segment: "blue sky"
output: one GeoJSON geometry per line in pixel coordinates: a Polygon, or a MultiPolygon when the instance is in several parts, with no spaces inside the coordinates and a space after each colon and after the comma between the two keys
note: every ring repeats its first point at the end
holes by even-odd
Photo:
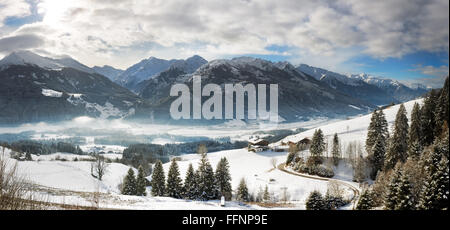
{"type": "Polygon", "coordinates": [[[42,54],[69,55],[90,66],[107,64],[122,69],[151,56],[163,58],[185,58],[197,54],[208,60],[241,56],[251,56],[276,61],[288,61],[294,64],[303,63],[342,73],[364,73],[396,79],[406,82],[418,82],[437,87],[448,73],[449,45],[449,0],[410,1],[406,0],[378,1],[361,0],[311,1],[306,0],[256,1],[231,0],[227,1],[210,0],[184,1],[166,1],[156,4],[152,2],[125,0],[119,2],[78,0],[16,0],[0,3],[0,57],[15,50],[26,49],[42,54]]]}

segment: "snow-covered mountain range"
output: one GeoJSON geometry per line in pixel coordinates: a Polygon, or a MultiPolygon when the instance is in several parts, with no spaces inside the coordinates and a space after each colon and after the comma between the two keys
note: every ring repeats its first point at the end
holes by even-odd
{"type": "Polygon", "coordinates": [[[183,83],[187,85],[192,89],[192,78],[195,74],[201,76],[202,85],[213,83],[222,86],[225,84],[234,84],[239,83],[243,85],[250,84],[278,84],[278,107],[281,120],[290,121],[303,120],[315,116],[321,116],[330,117],[362,114],[376,107],[373,104],[350,96],[342,93],[336,90],[306,74],[297,72],[292,65],[285,63],[275,63],[261,59],[248,57],[241,57],[228,60],[224,59],[212,61],[200,67],[198,70],[191,74],[175,68],[170,69],[146,81],[139,94],[142,97],[156,103],[158,110],[163,113],[155,113],[155,116],[166,116],[171,102],[177,98],[169,96],[170,88],[174,83],[183,83]]]}
{"type": "Polygon", "coordinates": [[[383,105],[391,103],[397,103],[412,100],[426,93],[430,89],[425,86],[419,84],[415,84],[408,86],[396,80],[389,79],[365,74],[349,74],[345,75],[319,68],[310,66],[305,64],[299,64],[296,69],[313,77],[318,80],[326,83],[331,87],[341,92],[346,93],[354,97],[360,98],[377,105],[383,105]]]}
{"type": "Polygon", "coordinates": [[[164,71],[172,67],[178,68],[182,70],[187,73],[192,73],[208,61],[199,56],[195,55],[185,60],[177,59],[166,60],[153,57],[148,58],[143,60],[127,69],[121,74],[114,79],[114,81],[123,86],[133,91],[136,91],[136,86],[143,81],[147,80],[164,71]]]}
{"type": "Polygon", "coordinates": [[[18,51],[5,56],[0,62],[0,77],[2,81],[0,93],[0,110],[9,112],[0,116],[0,123],[9,122],[23,122],[70,118],[75,116],[84,115],[106,118],[119,117],[140,118],[159,117],[163,119],[169,117],[168,104],[176,98],[169,96],[170,86],[175,83],[185,83],[192,86],[192,78],[193,74],[202,76],[202,85],[213,83],[220,85],[235,83],[271,84],[275,83],[279,85],[279,112],[284,121],[294,121],[315,116],[329,117],[344,116],[366,113],[377,106],[411,100],[426,93],[428,89],[422,85],[408,86],[397,81],[362,74],[358,75],[345,75],[303,64],[294,66],[288,62],[272,62],[258,58],[244,57],[208,61],[196,55],[184,60],[179,59],[165,60],[152,57],[141,61],[123,71],[107,65],[102,67],[96,66],[91,68],[68,56],[46,57],[27,51],[18,51]]]}

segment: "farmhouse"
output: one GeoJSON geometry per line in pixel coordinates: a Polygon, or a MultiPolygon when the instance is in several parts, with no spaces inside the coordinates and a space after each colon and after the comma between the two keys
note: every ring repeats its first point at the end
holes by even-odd
{"type": "Polygon", "coordinates": [[[269,149],[268,144],[269,146],[269,142],[266,140],[258,138],[252,138],[254,139],[250,139],[248,145],[248,151],[258,152],[265,151],[269,149]]]}

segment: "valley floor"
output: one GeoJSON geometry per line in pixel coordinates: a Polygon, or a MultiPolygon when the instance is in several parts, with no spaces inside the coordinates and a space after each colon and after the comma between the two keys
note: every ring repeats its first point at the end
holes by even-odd
{"type": "MultiPolygon", "coordinates": [[[[150,196],[142,197],[121,195],[119,191],[119,185],[130,167],[117,163],[110,163],[107,173],[101,182],[91,176],[90,171],[90,161],[59,161],[49,156],[33,161],[17,161],[20,175],[33,185],[33,190],[37,199],[46,202],[84,207],[97,207],[103,209],[264,209],[268,208],[285,209],[304,209],[304,202],[309,193],[315,189],[325,193],[327,189],[327,181],[299,177],[274,168],[273,163],[279,164],[285,161],[286,153],[270,152],[271,151],[258,153],[248,152],[246,148],[209,153],[208,158],[214,168],[221,157],[226,157],[230,164],[230,171],[232,178],[232,188],[236,188],[241,178],[245,178],[249,188],[249,192],[255,195],[267,185],[274,200],[272,204],[242,204],[238,202],[227,202],[226,207],[221,207],[219,200],[207,201],[194,201],[162,197],[154,197],[150,196]],[[288,195],[287,205],[279,200],[285,188],[288,195]]],[[[178,164],[183,178],[190,162],[197,167],[200,156],[196,154],[182,155],[178,164]]],[[[346,196],[353,197],[353,191],[346,187],[346,196]]],[[[169,164],[163,164],[164,172],[168,172],[169,164]]],[[[148,189],[148,194],[150,194],[150,186],[148,189]]],[[[8,160],[15,162],[12,158],[8,160]]]]}

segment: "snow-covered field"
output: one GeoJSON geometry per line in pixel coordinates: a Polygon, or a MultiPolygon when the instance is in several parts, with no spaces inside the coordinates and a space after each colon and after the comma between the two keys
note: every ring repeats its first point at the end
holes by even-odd
{"type": "MultiPolygon", "coordinates": [[[[32,156],[33,161],[16,161],[9,158],[10,162],[17,162],[19,174],[33,184],[40,186],[45,189],[38,190],[50,201],[61,203],[81,205],[92,205],[91,197],[94,192],[101,192],[101,198],[100,207],[107,208],[148,209],[221,209],[217,201],[210,201],[206,202],[182,200],[165,197],[140,197],[120,195],[119,186],[130,167],[119,163],[110,163],[106,174],[101,182],[91,176],[91,162],[82,161],[90,156],[59,153],[47,155],[32,156]],[[74,161],[75,157],[79,161],[74,161]]],[[[310,191],[317,190],[325,194],[329,182],[292,175],[274,168],[274,161],[277,165],[284,162],[286,158],[286,152],[249,152],[245,149],[230,150],[208,153],[208,158],[214,169],[221,157],[226,157],[229,162],[233,189],[236,189],[241,178],[245,179],[249,188],[249,192],[255,195],[267,185],[272,196],[281,199],[283,190],[287,190],[288,198],[294,206],[290,208],[304,209],[304,203],[310,191]]],[[[283,142],[300,140],[305,137],[311,138],[315,129],[320,127],[330,142],[334,132],[338,134],[342,145],[358,140],[363,147],[371,115],[367,115],[347,120],[334,122],[322,120],[308,123],[297,124],[297,126],[314,128],[304,132],[284,138],[283,142]]],[[[236,131],[236,127],[224,127],[220,129],[207,128],[191,129],[176,127],[161,127],[164,132],[172,133],[178,135],[202,135],[206,133],[215,137],[226,136],[233,132],[233,137],[243,138],[251,132],[243,128],[236,131]]],[[[178,163],[183,180],[190,162],[197,169],[200,157],[198,154],[182,155],[178,163]]],[[[344,180],[355,187],[359,186],[351,181],[352,173],[349,167],[339,166],[336,170],[336,175],[333,179],[344,180]]],[[[111,159],[120,158],[121,155],[116,153],[123,151],[123,147],[111,145],[112,146],[101,146],[102,150],[113,153],[104,155],[111,159]]],[[[399,105],[395,105],[384,110],[389,126],[393,124],[399,105]]],[[[258,209],[263,208],[258,206],[244,206],[234,202],[229,202],[226,208],[237,209],[258,209]]],[[[139,133],[150,126],[131,127],[123,123],[118,123],[120,128],[128,128],[139,133]]],[[[421,99],[404,103],[409,117],[415,101],[421,103],[421,99]]],[[[82,146],[83,150],[98,148],[91,139],[86,145],[82,146]]],[[[346,196],[351,197],[354,193],[346,187],[346,196]]],[[[166,163],[163,167],[167,175],[170,163],[166,163]]],[[[153,125],[149,131],[157,132],[157,128],[153,125]]],[[[298,127],[295,125],[277,128],[293,128],[298,127]]],[[[281,142],[270,144],[277,147],[281,142]]],[[[87,125],[92,125],[88,119],[87,125]]],[[[47,125],[41,129],[48,129],[47,125]]],[[[7,157],[10,150],[6,150],[7,157]]]]}
{"type": "MultiPolygon", "coordinates": [[[[52,202],[79,205],[92,205],[91,197],[94,192],[102,192],[101,207],[106,208],[149,209],[220,209],[219,201],[210,201],[206,202],[179,200],[166,197],[140,197],[120,195],[119,186],[127,172],[128,166],[117,163],[110,163],[106,174],[101,182],[92,177],[90,172],[91,163],[87,161],[69,161],[74,158],[82,159],[87,156],[58,153],[44,156],[32,156],[34,161],[17,161],[9,159],[12,163],[17,162],[19,175],[23,176],[26,180],[49,190],[48,192],[40,192],[43,197],[52,202]],[[67,161],[54,160],[58,157],[67,159],[67,161]]],[[[294,176],[273,168],[272,159],[276,159],[278,165],[285,160],[285,153],[269,152],[255,153],[242,149],[217,152],[207,154],[214,169],[220,158],[225,157],[229,160],[232,179],[232,188],[236,189],[240,179],[245,178],[248,184],[250,193],[256,193],[267,185],[272,196],[280,198],[282,190],[285,187],[289,195],[289,200],[294,204],[293,208],[304,209],[304,202],[310,191],[317,190],[326,193],[328,182],[294,176]]],[[[183,155],[182,160],[178,162],[183,179],[190,162],[196,169],[200,157],[196,154],[183,155]]],[[[234,202],[229,202],[226,208],[237,209],[258,209],[263,208],[258,206],[244,206],[234,202]]],[[[167,174],[169,164],[164,164],[164,169],[167,174]]],[[[351,191],[347,190],[346,195],[351,196],[351,191]]],[[[8,149],[5,154],[10,154],[8,149]]]]}
{"type": "MultiPolygon", "coordinates": [[[[222,157],[226,157],[229,162],[230,168],[230,172],[232,179],[232,188],[236,189],[242,177],[245,179],[249,188],[249,193],[257,194],[259,189],[263,190],[267,184],[270,193],[279,199],[281,196],[284,187],[288,193],[291,201],[295,203],[301,208],[305,200],[311,191],[317,190],[326,194],[328,182],[305,178],[291,175],[274,168],[271,159],[275,159],[277,165],[286,161],[286,153],[282,152],[275,152],[269,151],[256,153],[247,151],[247,149],[238,149],[236,150],[230,150],[208,153],[208,158],[214,169],[222,157]]],[[[182,160],[177,162],[179,166],[181,174],[184,176],[191,162],[195,170],[199,164],[200,156],[197,154],[182,155],[182,160]]],[[[170,165],[170,162],[163,165],[165,173],[167,173],[170,165]]],[[[353,194],[349,190],[348,195],[353,194]]]]}

